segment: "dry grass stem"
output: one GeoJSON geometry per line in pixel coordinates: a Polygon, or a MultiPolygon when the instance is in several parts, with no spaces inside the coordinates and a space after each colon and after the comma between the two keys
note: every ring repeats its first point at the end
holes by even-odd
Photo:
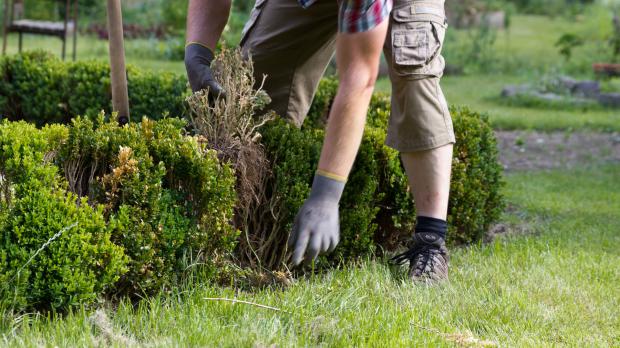
{"type": "Polygon", "coordinates": [[[204,300],[211,301],[221,301],[230,302],[234,304],[239,303],[257,307],[261,308],[275,311],[279,312],[283,312],[288,314],[292,314],[291,312],[285,311],[278,308],[260,304],[242,300],[225,298],[203,298],[204,300]]]}

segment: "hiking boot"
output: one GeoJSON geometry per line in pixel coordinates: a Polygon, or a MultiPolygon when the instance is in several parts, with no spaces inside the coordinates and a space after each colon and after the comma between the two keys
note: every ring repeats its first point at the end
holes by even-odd
{"type": "Polygon", "coordinates": [[[414,234],[410,249],[407,251],[394,257],[390,260],[393,264],[402,265],[409,262],[409,277],[415,282],[436,282],[448,279],[448,262],[449,260],[448,251],[445,244],[445,240],[434,233],[424,232],[419,232],[414,234]]]}

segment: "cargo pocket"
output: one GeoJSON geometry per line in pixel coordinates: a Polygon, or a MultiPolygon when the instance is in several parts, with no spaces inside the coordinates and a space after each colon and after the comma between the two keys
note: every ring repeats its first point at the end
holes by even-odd
{"type": "Polygon", "coordinates": [[[252,10],[249,18],[244,27],[242,31],[240,43],[239,45],[242,46],[246,39],[248,34],[251,30],[255,24],[259,17],[266,0],[257,0],[252,10]]]}
{"type": "Polygon", "coordinates": [[[435,72],[437,64],[431,64],[440,54],[445,34],[446,27],[442,9],[418,7],[420,5],[409,5],[392,10],[391,42],[393,69],[400,75],[428,75],[441,74],[441,71],[435,72]]]}

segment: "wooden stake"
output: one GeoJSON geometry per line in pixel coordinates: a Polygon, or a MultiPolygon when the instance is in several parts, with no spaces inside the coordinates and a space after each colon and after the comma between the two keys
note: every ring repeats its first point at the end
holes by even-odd
{"type": "Polygon", "coordinates": [[[112,97],[113,111],[118,113],[118,121],[121,126],[129,122],[129,107],[124,47],[123,29],[122,18],[121,4],[120,0],[108,0],[107,5],[108,30],[109,36],[109,51],[110,57],[111,79],[112,97]]]}

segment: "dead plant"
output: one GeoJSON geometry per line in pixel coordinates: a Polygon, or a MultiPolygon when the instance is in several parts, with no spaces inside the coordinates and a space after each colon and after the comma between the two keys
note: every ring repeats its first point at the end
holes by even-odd
{"type": "MultiPolygon", "coordinates": [[[[260,140],[261,136],[259,130],[265,123],[275,118],[275,113],[263,111],[270,102],[270,98],[262,88],[264,77],[257,89],[251,60],[244,59],[239,49],[222,49],[214,61],[213,72],[216,79],[226,91],[226,95],[214,101],[210,99],[206,90],[195,93],[188,98],[190,120],[197,133],[204,138],[210,148],[217,150],[221,160],[231,163],[236,172],[238,201],[235,222],[243,234],[240,247],[242,258],[254,265],[261,265],[261,259],[255,249],[260,247],[264,241],[258,240],[253,236],[262,235],[258,230],[271,228],[272,224],[262,220],[267,215],[274,215],[271,211],[272,203],[267,191],[271,177],[270,164],[260,140]]],[[[271,223],[272,219],[267,218],[271,223]]]]}

